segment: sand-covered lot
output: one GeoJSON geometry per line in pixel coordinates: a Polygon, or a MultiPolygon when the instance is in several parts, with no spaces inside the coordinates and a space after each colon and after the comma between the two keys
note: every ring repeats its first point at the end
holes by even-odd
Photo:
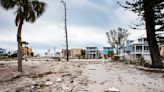
{"type": "Polygon", "coordinates": [[[105,63],[101,61],[79,61],[77,60],[69,62],[56,61],[50,60],[52,61],[23,61],[23,73],[21,73],[17,72],[17,62],[15,61],[0,61],[0,92],[109,92],[108,90],[109,88],[113,88],[117,89],[121,92],[164,92],[164,73],[155,73],[138,70],[131,65],[127,65],[117,62],[107,62],[105,63]]]}

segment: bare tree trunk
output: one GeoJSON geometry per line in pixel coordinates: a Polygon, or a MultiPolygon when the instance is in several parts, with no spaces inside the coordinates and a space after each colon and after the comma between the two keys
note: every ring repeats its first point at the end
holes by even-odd
{"type": "Polygon", "coordinates": [[[17,38],[18,46],[18,50],[17,54],[18,60],[18,71],[21,72],[22,72],[22,43],[21,34],[23,22],[23,20],[22,20],[19,25],[18,28],[17,38]]]}
{"type": "Polygon", "coordinates": [[[153,4],[151,0],[144,0],[144,7],[145,15],[144,15],[146,26],[147,37],[150,51],[150,53],[152,61],[152,67],[155,68],[163,68],[163,66],[160,55],[159,50],[157,43],[155,31],[155,23],[154,19],[155,21],[154,15],[155,13],[153,8],[153,4]]]}
{"type": "Polygon", "coordinates": [[[119,48],[117,43],[116,52],[118,56],[119,53],[119,49],[118,51],[119,48]]]}

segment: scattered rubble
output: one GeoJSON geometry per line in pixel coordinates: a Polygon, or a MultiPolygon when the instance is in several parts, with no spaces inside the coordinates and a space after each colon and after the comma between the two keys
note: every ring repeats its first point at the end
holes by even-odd
{"type": "Polygon", "coordinates": [[[53,84],[53,82],[49,81],[48,81],[44,84],[47,86],[49,86],[53,84]]]}
{"type": "Polygon", "coordinates": [[[118,89],[114,87],[110,87],[107,92],[120,92],[119,89],[118,89]]]}
{"type": "Polygon", "coordinates": [[[17,62],[9,64],[1,64],[0,62],[0,92],[105,92],[127,92],[128,88],[134,89],[134,92],[158,92],[163,91],[161,87],[163,86],[162,82],[164,75],[161,73],[156,74],[152,74],[148,72],[140,71],[133,67],[130,67],[124,64],[119,64],[114,62],[105,64],[102,62],[97,62],[99,61],[93,62],[88,62],[84,61],[78,62],[59,62],[47,61],[49,62],[43,61],[30,61],[26,62],[23,62],[23,73],[17,72],[17,62]],[[143,90],[136,91],[135,88],[138,89],[138,88],[142,88],[143,90]],[[155,87],[150,89],[150,87],[148,86],[155,87]],[[151,81],[145,81],[147,79],[146,78],[151,81]],[[141,77],[145,79],[145,80],[142,80],[141,77]],[[133,79],[137,81],[132,81],[133,79]]]}
{"type": "Polygon", "coordinates": [[[62,78],[58,78],[60,77],[56,78],[56,82],[61,82],[62,80],[62,78]]]}

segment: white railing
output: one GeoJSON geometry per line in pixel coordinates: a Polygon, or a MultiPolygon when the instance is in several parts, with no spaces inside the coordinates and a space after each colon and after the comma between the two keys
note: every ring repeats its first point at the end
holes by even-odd
{"type": "Polygon", "coordinates": [[[136,52],[142,52],[142,50],[136,50],[136,52]]]}
{"type": "Polygon", "coordinates": [[[149,50],[144,50],[144,52],[149,52],[149,50]]]}

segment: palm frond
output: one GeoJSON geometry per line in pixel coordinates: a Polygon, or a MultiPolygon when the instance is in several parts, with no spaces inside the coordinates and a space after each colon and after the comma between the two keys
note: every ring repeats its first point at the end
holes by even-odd
{"type": "Polygon", "coordinates": [[[15,0],[0,0],[0,3],[3,8],[7,10],[10,9],[14,8],[16,4],[15,0]]]}
{"type": "Polygon", "coordinates": [[[15,24],[17,27],[19,23],[23,18],[23,11],[21,7],[19,7],[15,13],[16,13],[15,24]]]}
{"type": "Polygon", "coordinates": [[[34,0],[30,2],[28,6],[28,9],[26,17],[26,21],[33,22],[37,19],[36,18],[40,17],[43,13],[45,10],[45,6],[47,5],[43,2],[40,2],[36,0],[34,0]]]}
{"type": "Polygon", "coordinates": [[[17,8],[16,13],[15,11],[16,15],[15,21],[16,27],[22,19],[23,20],[24,20],[28,22],[34,22],[37,18],[41,16],[45,10],[46,4],[43,2],[41,2],[37,0],[0,0],[0,3],[3,8],[9,10],[7,9],[17,8]]]}
{"type": "Polygon", "coordinates": [[[33,1],[32,3],[33,9],[37,16],[38,17],[42,15],[45,10],[46,4],[43,2],[33,1]]]}

